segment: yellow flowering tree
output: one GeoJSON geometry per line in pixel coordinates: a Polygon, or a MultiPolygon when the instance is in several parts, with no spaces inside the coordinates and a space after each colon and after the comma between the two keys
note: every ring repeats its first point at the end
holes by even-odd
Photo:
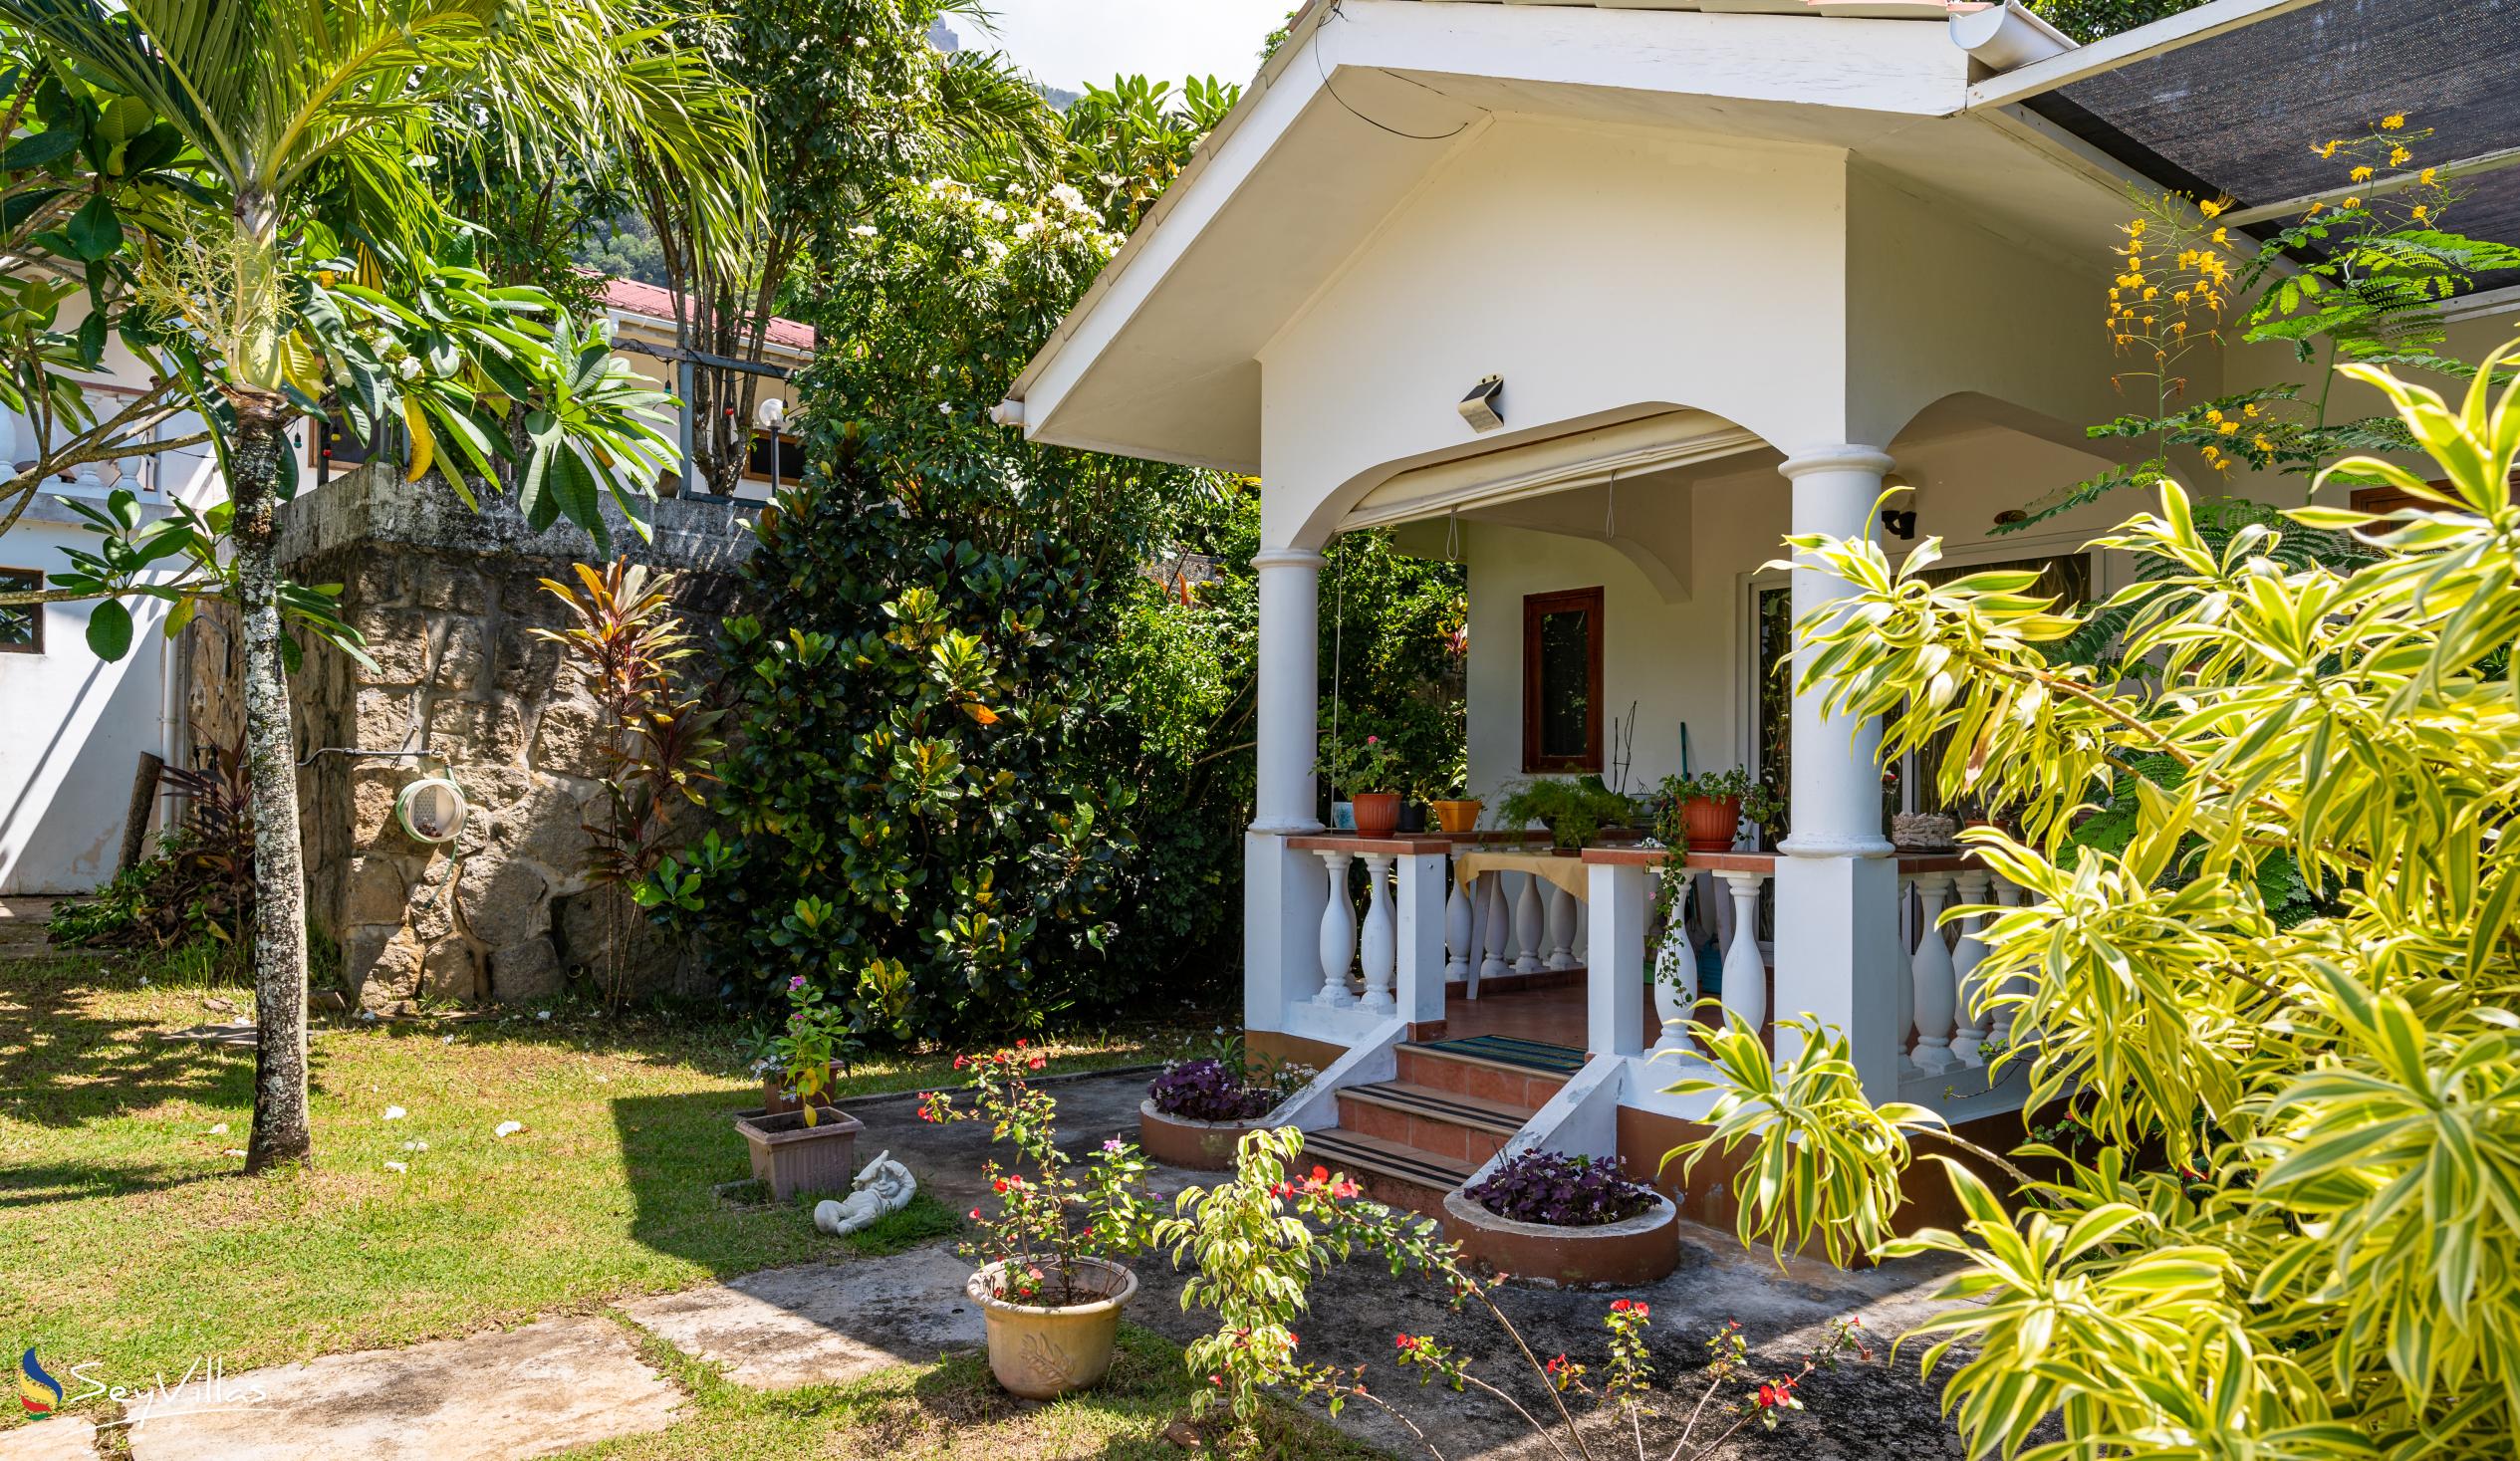
{"type": "Polygon", "coordinates": [[[2520,247],[2449,232],[2444,223],[2462,197],[2456,185],[2416,155],[2431,134],[2391,114],[2357,136],[2324,139],[2312,149],[2341,168],[2335,196],[2312,201],[2300,217],[2259,239],[2233,229],[2226,200],[2140,194],[2137,216],[2124,227],[2104,323],[2113,347],[2129,363],[2114,382],[2143,408],[2089,429],[2092,437],[2144,440],[2151,447],[2143,460],[2095,475],[2045,498],[2005,531],[2031,526],[2115,490],[2173,476],[2172,448],[2189,448],[2217,475],[2240,466],[2314,477],[2343,457],[2362,452],[2413,450],[2414,442],[2392,416],[2335,418],[2329,387],[2336,365],[2351,363],[2420,369],[2463,380],[2476,366],[2439,353],[2444,333],[2435,307],[2486,273],[2520,267],[2520,247]],[[2283,342],[2317,369],[2318,389],[2290,381],[2208,398],[2193,398],[2181,363],[2195,350],[2233,338],[2248,342],[2283,342]]]}
{"type": "Polygon", "coordinates": [[[1805,620],[1797,668],[1843,714],[1889,718],[1888,757],[1949,737],[1939,791],[2019,808],[2022,833],[1970,832],[1976,853],[2032,895],[2028,907],[1952,911],[1989,917],[1978,985],[2025,1035],[1993,1065],[2027,1067],[2037,1102],[2069,1102],[2080,1139],[2069,1149],[2022,1145],[2015,1211],[1956,1164],[1948,1175],[1968,1215],[1962,1230],[1892,1238],[1887,1201],[1909,1144],[1939,1123],[1915,1107],[1870,1108],[1831,1040],[1773,1069],[1740,1027],[1713,1037],[1728,1094],[1718,1142],[1744,1142],[1773,1181],[1743,1186],[1744,1234],[1784,1244],[1820,1226],[1882,1258],[1934,1251],[1957,1261],[1922,1358],[1959,1360],[1945,1394],[1973,1453],[2022,1451],[2040,1458],[2507,1458],[2520,1425],[2520,688],[2503,653],[2520,632],[2520,514],[2508,487],[2520,453],[2520,389],[2492,379],[2515,345],[2487,360],[2456,401],[2360,363],[2341,370],[2386,392],[2428,470],[2358,456],[2330,470],[2401,488],[2420,504],[2383,517],[2319,507],[2288,514],[2301,529],[2355,534],[2371,557],[2352,569],[2283,561],[2263,534],[2209,548],[2177,486],[2101,543],[2157,561],[2189,594],[2150,600],[2127,646],[2158,673],[2129,682],[2051,656],[2082,620],[2026,594],[2032,574],[1995,571],[1929,584],[1930,541],[1895,568],[1872,541],[1795,537],[1799,565],[1833,571],[1855,588],[1842,616],[1805,620]],[[2152,758],[2172,773],[2138,777],[2134,836],[2118,851],[2068,843],[2087,801],[2152,758]],[[2280,927],[2254,874],[2271,857],[2290,857],[2324,893],[2319,915],[2280,927]],[[2063,1439],[2029,1443],[2047,1416],[2062,1417],[2063,1439]]]}

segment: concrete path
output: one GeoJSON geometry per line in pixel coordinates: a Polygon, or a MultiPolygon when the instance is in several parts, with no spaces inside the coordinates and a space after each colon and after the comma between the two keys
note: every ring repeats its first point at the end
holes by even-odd
{"type": "Polygon", "coordinates": [[[96,1426],[86,1419],[67,1416],[56,1416],[0,1432],[0,1461],[88,1461],[95,1456],[96,1426]]]}
{"type": "Polygon", "coordinates": [[[972,1266],[945,1248],[936,1246],[885,1259],[772,1270],[675,1294],[635,1300],[620,1306],[632,1321],[689,1355],[725,1366],[727,1379],[770,1390],[845,1381],[899,1364],[933,1362],[943,1351],[978,1345],[984,1339],[983,1315],[960,1293],[972,1266]]]}

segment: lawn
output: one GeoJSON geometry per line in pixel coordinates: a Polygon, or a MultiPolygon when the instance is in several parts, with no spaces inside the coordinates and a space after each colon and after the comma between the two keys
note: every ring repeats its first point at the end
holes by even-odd
{"type": "MultiPolygon", "coordinates": [[[[992,1461],[1005,1456],[1037,1461],[1175,1461],[1187,1454],[1163,1432],[1186,1412],[1193,1387],[1176,1344],[1134,1325],[1123,1325],[1120,1354],[1109,1377],[1097,1389],[1046,1405],[1017,1399],[998,1388],[977,1351],[887,1370],[851,1384],[762,1392],[729,1383],[660,1342],[647,1341],[644,1357],[691,1392],[686,1418],[664,1431],[563,1453],[568,1457],[789,1461],[798,1456],[884,1457],[896,1461],[992,1461]]],[[[1273,1405],[1263,1417],[1263,1454],[1284,1461],[1362,1461],[1381,1454],[1347,1439],[1317,1416],[1273,1405]]]]}
{"type": "MultiPolygon", "coordinates": [[[[232,1371],[334,1351],[402,1344],[832,1254],[804,1206],[730,1210],[710,1188],[750,1174],[727,1112],[759,1102],[735,1025],[561,1004],[479,1020],[367,1024],[330,1016],[313,1039],[314,1171],[258,1180],[238,1175],[250,1115],[252,1052],[161,1040],[161,1032],[228,1017],[205,999],[247,1006],[246,991],[148,982],[142,966],[84,957],[0,963],[0,1338],[116,1377],[179,1373],[196,1358],[215,1355],[232,1371]]],[[[1055,1073],[1140,1064],[1178,1053],[1188,1032],[1162,1025],[1038,1039],[1055,1073]]],[[[949,1052],[863,1062],[843,1096],[953,1084],[949,1052]]],[[[905,1213],[931,1235],[946,1213],[905,1213]]]]}

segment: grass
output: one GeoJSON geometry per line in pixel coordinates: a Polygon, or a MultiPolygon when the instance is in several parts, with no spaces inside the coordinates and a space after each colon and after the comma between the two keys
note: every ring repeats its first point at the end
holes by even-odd
{"type": "MultiPolygon", "coordinates": [[[[996,1386],[979,1352],[950,1355],[937,1362],[896,1367],[849,1384],[773,1392],[745,1389],[651,1339],[643,1355],[692,1395],[685,1419],[662,1431],[566,1452],[566,1457],[788,1461],[799,1456],[885,1457],[895,1461],[990,1461],[1007,1456],[1033,1461],[1179,1461],[1186,1453],[1163,1433],[1185,1414],[1193,1389],[1178,1346],[1145,1330],[1124,1324],[1119,1354],[1109,1378],[1095,1390],[1046,1404],[1014,1399],[996,1386]]],[[[1316,1417],[1274,1405],[1266,1415],[1260,1454],[1286,1461],[1361,1461],[1380,1454],[1349,1440],[1316,1417]]]]}
{"type": "MultiPolygon", "coordinates": [[[[9,963],[0,999],[0,1339],[126,1383],[217,1355],[230,1372],[329,1352],[405,1344],[832,1254],[833,1241],[812,1229],[810,1205],[730,1207],[711,1189],[750,1175],[744,1149],[725,1114],[759,1100],[733,1026],[562,1005],[471,1022],[320,1023],[313,1044],[314,1170],[260,1179],[238,1174],[250,1119],[252,1052],[160,1040],[160,1032],[227,1018],[204,998],[250,1007],[242,988],[169,984],[138,963],[82,957],[9,963]]],[[[1160,1060],[1182,1048],[1182,1031],[1161,1026],[1037,1040],[1057,1074],[1160,1060]]],[[[946,1053],[865,1061],[841,1087],[844,1096],[956,1083],[946,1053]]],[[[858,1239],[860,1252],[895,1252],[948,1231],[955,1218],[931,1199],[858,1239]]]]}

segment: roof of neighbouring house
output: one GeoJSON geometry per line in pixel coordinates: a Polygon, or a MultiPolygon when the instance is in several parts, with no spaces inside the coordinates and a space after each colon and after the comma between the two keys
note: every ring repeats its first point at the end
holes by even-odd
{"type": "MultiPolygon", "coordinates": [[[[673,292],[665,288],[631,280],[615,278],[607,281],[605,295],[607,304],[614,309],[649,320],[670,324],[675,317],[673,292]]],[[[770,344],[808,353],[816,347],[816,333],[813,327],[784,317],[774,317],[768,324],[766,339],[770,344]]]]}

